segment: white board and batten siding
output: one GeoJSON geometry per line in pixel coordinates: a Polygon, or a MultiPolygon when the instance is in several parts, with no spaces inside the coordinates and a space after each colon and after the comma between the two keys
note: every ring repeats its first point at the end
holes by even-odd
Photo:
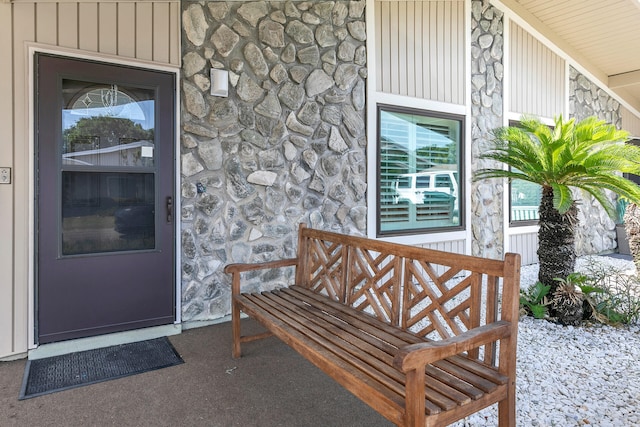
{"type": "Polygon", "coordinates": [[[32,193],[33,179],[30,160],[33,154],[30,140],[29,121],[29,109],[33,107],[28,97],[31,80],[27,58],[30,44],[46,47],[47,51],[82,56],[82,54],[138,63],[178,69],[181,62],[181,1],[127,0],[102,2],[90,1],[50,1],[0,0],[0,83],[3,95],[0,99],[0,166],[11,166],[13,182],[0,188],[0,231],[5,238],[0,239],[0,359],[26,353],[29,345],[29,288],[32,278],[30,235],[32,224],[29,197],[32,193]]]}
{"type": "Polygon", "coordinates": [[[529,114],[544,118],[552,118],[564,112],[565,108],[566,69],[565,60],[559,56],[522,28],[512,21],[510,27],[509,67],[510,71],[509,96],[509,108],[512,113],[529,114]]]}
{"type": "Polygon", "coordinates": [[[622,123],[622,128],[630,133],[631,137],[635,139],[640,139],[640,117],[637,116],[625,107],[621,107],[622,123]]]}
{"type": "Polygon", "coordinates": [[[415,1],[396,0],[392,1],[375,1],[376,92],[461,105],[465,105],[465,2],[453,0],[415,1]]]}
{"type": "Polygon", "coordinates": [[[521,261],[522,265],[528,265],[538,263],[537,249],[538,247],[538,239],[537,232],[527,232],[529,233],[515,234],[511,234],[509,237],[509,252],[519,253],[521,256],[521,261]]]}

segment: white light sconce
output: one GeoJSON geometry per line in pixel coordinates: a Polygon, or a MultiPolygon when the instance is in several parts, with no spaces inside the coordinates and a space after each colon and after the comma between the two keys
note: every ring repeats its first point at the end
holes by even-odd
{"type": "Polygon", "coordinates": [[[228,71],[219,69],[213,69],[213,67],[210,71],[210,94],[213,96],[224,97],[228,97],[228,71]]]}

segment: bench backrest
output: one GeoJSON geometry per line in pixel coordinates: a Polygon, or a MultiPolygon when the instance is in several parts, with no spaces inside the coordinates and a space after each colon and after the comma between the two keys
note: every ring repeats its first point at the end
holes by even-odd
{"type": "MultiPolygon", "coordinates": [[[[517,329],[519,302],[520,259],[518,254],[506,254],[504,260],[494,260],[445,252],[311,229],[302,225],[299,234],[297,284],[374,316],[383,321],[410,331],[424,338],[437,340],[458,335],[464,331],[500,320],[512,321],[517,329]]],[[[496,346],[484,347],[482,359],[495,366],[496,346]]]]}

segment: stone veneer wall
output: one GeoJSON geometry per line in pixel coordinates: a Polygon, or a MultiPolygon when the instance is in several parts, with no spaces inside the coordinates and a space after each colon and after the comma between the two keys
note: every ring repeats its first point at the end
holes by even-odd
{"type": "MultiPolygon", "coordinates": [[[[351,234],[364,234],[366,230],[365,84],[367,74],[366,61],[365,1],[250,2],[183,2],[183,59],[181,121],[182,281],[183,321],[214,319],[230,312],[230,282],[221,269],[229,262],[254,262],[295,256],[298,223],[351,234]],[[229,98],[210,97],[209,72],[211,68],[229,70],[229,98]]],[[[254,288],[275,287],[290,281],[290,270],[251,278],[254,288]]]]}
{"type": "MultiPolygon", "coordinates": [[[[471,71],[472,75],[471,96],[471,140],[466,147],[471,149],[472,173],[480,168],[501,166],[477,159],[480,153],[487,150],[489,142],[492,138],[492,130],[503,125],[503,26],[503,13],[486,1],[474,0],[472,4],[471,39],[471,71]]],[[[501,259],[504,254],[503,201],[504,186],[500,180],[484,180],[473,183],[471,195],[472,210],[471,215],[472,255],[501,259]]]]}
{"type": "MultiPolygon", "coordinates": [[[[600,119],[612,124],[621,130],[622,124],[622,118],[620,104],[603,90],[574,68],[570,66],[569,85],[570,83],[569,114],[578,121],[594,115],[600,119]]],[[[597,201],[590,196],[586,201],[581,192],[575,192],[575,197],[580,200],[579,211],[580,226],[576,229],[576,251],[578,255],[596,254],[613,250],[617,247],[615,227],[615,223],[606,213],[597,201]]]]}

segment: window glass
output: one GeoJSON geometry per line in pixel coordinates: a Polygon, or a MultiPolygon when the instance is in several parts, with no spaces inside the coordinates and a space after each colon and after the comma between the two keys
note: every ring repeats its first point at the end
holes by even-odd
{"type": "Polygon", "coordinates": [[[424,111],[401,109],[393,107],[378,107],[379,134],[378,138],[379,173],[378,204],[378,235],[405,234],[463,227],[461,217],[463,196],[461,179],[462,173],[460,167],[462,155],[463,118],[459,117],[424,111]]]}
{"type": "MultiPolygon", "coordinates": [[[[510,212],[510,225],[515,226],[536,225],[539,218],[538,211],[542,193],[542,186],[526,181],[516,179],[511,181],[510,186],[509,200],[510,212]]],[[[510,121],[509,126],[519,126],[519,121],[510,121]]]]}

